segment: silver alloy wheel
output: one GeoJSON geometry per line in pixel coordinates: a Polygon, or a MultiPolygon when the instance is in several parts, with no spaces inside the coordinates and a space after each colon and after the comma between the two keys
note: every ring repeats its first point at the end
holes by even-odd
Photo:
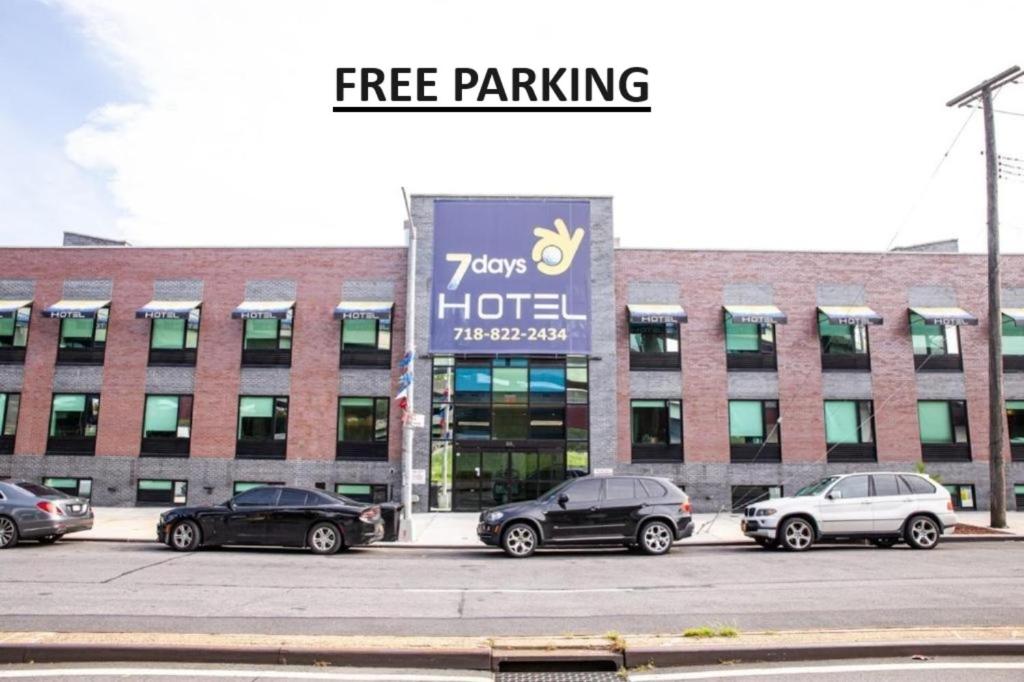
{"type": "Polygon", "coordinates": [[[802,550],[808,548],[812,543],[814,534],[812,528],[809,523],[801,519],[793,519],[787,523],[785,528],[784,541],[786,547],[797,550],[802,550]]]}
{"type": "Polygon", "coordinates": [[[668,551],[672,543],[672,536],[669,530],[665,524],[660,522],[652,522],[645,527],[642,540],[647,551],[653,554],[659,554],[668,551]]]}
{"type": "Polygon", "coordinates": [[[11,544],[15,536],[15,529],[13,521],[5,517],[0,517],[0,548],[4,548],[11,544]]]}
{"type": "Polygon", "coordinates": [[[512,554],[518,556],[527,556],[532,552],[536,544],[536,537],[534,531],[526,525],[519,525],[509,529],[505,542],[506,549],[512,554]]]}
{"type": "Polygon", "coordinates": [[[337,532],[331,526],[323,525],[316,528],[312,534],[311,539],[311,543],[317,552],[329,552],[333,550],[338,540],[337,532]]]}
{"type": "Polygon", "coordinates": [[[919,517],[913,520],[910,531],[912,538],[919,547],[924,548],[929,548],[937,543],[939,534],[936,524],[930,519],[926,517],[919,517]]]}
{"type": "Polygon", "coordinates": [[[183,522],[178,524],[174,529],[172,533],[172,541],[175,547],[179,549],[188,549],[192,544],[195,538],[195,532],[191,524],[183,522]]]}

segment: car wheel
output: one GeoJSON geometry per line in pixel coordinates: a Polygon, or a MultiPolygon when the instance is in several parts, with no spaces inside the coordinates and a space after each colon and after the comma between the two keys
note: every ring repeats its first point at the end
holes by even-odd
{"type": "Polygon", "coordinates": [[[914,516],[907,521],[904,532],[905,539],[910,546],[915,549],[932,549],[938,544],[941,533],[938,525],[935,520],[927,516],[914,516]]]}
{"type": "Polygon", "coordinates": [[[788,550],[795,551],[803,551],[809,548],[813,545],[815,533],[814,529],[811,523],[805,519],[800,517],[787,520],[781,527],[779,533],[780,542],[781,546],[788,550]]]}
{"type": "Polygon", "coordinates": [[[17,544],[19,536],[18,530],[14,521],[7,517],[0,517],[0,549],[5,549],[13,546],[17,544]]]}
{"type": "Polygon", "coordinates": [[[872,544],[877,547],[886,549],[894,547],[898,541],[896,538],[878,538],[871,540],[872,544]]]}
{"type": "Polygon", "coordinates": [[[38,538],[38,542],[41,544],[53,544],[62,538],[62,534],[56,534],[38,538]]]}
{"type": "Polygon", "coordinates": [[[516,523],[507,528],[502,537],[502,547],[507,555],[516,558],[525,558],[530,556],[535,552],[538,542],[537,532],[527,523],[516,523]]]}
{"type": "Polygon", "coordinates": [[[170,546],[177,551],[193,551],[198,548],[200,541],[200,533],[198,525],[192,521],[186,520],[178,523],[172,528],[170,536],[170,546]]]}
{"type": "Polygon", "coordinates": [[[341,533],[335,525],[325,522],[314,525],[310,530],[307,539],[307,543],[313,553],[323,555],[330,555],[339,551],[343,544],[341,533]]]}
{"type": "Polygon", "coordinates": [[[661,555],[667,553],[671,548],[673,542],[674,536],[672,529],[665,522],[656,520],[648,523],[643,526],[640,532],[640,545],[644,553],[651,555],[661,555]]]}

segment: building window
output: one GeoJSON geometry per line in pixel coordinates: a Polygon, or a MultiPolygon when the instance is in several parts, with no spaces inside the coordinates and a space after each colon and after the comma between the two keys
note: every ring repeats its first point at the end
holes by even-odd
{"type": "Polygon", "coordinates": [[[26,305],[0,312],[0,362],[15,363],[24,362],[31,312],[31,307],[26,305]]]}
{"type": "Polygon", "coordinates": [[[731,487],[732,513],[742,513],[746,507],[757,502],[782,497],[782,486],[768,486],[740,485],[731,487]]]}
{"type": "Polygon", "coordinates": [[[867,326],[863,324],[836,324],[830,321],[826,313],[818,311],[818,323],[822,364],[822,369],[870,369],[870,358],[868,346],[868,333],[867,326]]]}
{"type": "Polygon", "coordinates": [[[775,343],[775,324],[735,322],[731,313],[725,312],[725,328],[727,363],[728,369],[775,369],[777,365],[775,343]]]}
{"type": "Polygon", "coordinates": [[[975,490],[973,484],[943,484],[943,486],[950,494],[955,511],[973,510],[977,509],[975,498],[975,490]]]}
{"type": "Polygon", "coordinates": [[[872,401],[826,400],[824,404],[824,415],[828,461],[836,463],[872,462],[876,461],[876,451],[874,439],[874,418],[872,401]]]}
{"type": "Polygon", "coordinates": [[[79,454],[90,455],[95,454],[95,443],[100,405],[100,396],[96,394],[53,394],[47,454],[79,454]]]}
{"type": "Polygon", "coordinates": [[[149,359],[149,364],[164,364],[191,365],[195,364],[200,322],[200,308],[194,308],[189,313],[187,318],[157,318],[152,320],[149,359]]]}
{"type": "Polygon", "coordinates": [[[190,443],[193,397],[189,395],[146,395],[141,453],[145,455],[172,456],[187,456],[190,451],[190,443]]]}
{"type": "Polygon", "coordinates": [[[355,397],[339,398],[336,459],[384,461],[388,460],[389,412],[389,399],[384,397],[375,398],[355,397]]]}
{"type": "Polygon", "coordinates": [[[389,501],[388,486],[385,484],[340,483],[335,485],[334,492],[355,501],[370,504],[376,504],[389,501]]]}
{"type": "Polygon", "coordinates": [[[341,366],[386,367],[391,367],[391,318],[387,319],[345,319],[341,321],[341,366]]]}
{"type": "Polygon", "coordinates": [[[92,478],[47,477],[42,478],[43,485],[54,489],[65,494],[86,499],[91,499],[92,485],[92,478]]]}
{"type": "Polygon", "coordinates": [[[20,393],[0,393],[0,454],[13,454],[14,448],[20,405],[20,393]]]}
{"type": "Polygon", "coordinates": [[[1024,371],[1024,319],[1021,315],[1023,311],[1016,309],[1014,318],[1004,313],[1002,317],[1002,344],[1003,366],[1004,370],[1014,372],[1024,371]]]}
{"type": "Polygon", "coordinates": [[[951,325],[928,324],[920,314],[910,312],[910,325],[912,342],[915,359],[915,368],[919,370],[959,370],[962,366],[960,351],[959,326],[951,325]]]}
{"type": "Polygon", "coordinates": [[[59,342],[57,359],[58,363],[75,364],[103,364],[109,319],[109,308],[104,307],[97,310],[94,317],[63,317],[60,322],[59,342]]]}
{"type": "Polygon", "coordinates": [[[781,462],[779,408],[777,400],[729,400],[729,411],[730,456],[733,463],[772,462],[781,462]]]}
{"type": "Polygon", "coordinates": [[[250,318],[244,320],[243,349],[242,365],[290,365],[291,359],[294,313],[290,307],[284,314],[284,318],[250,318]]]}
{"type": "Polygon", "coordinates": [[[269,459],[284,459],[286,455],[288,408],[288,398],[281,396],[274,397],[264,396],[244,396],[239,399],[239,408],[236,456],[240,458],[269,459]]]}
{"type": "Polygon", "coordinates": [[[1007,401],[1006,406],[1008,433],[1011,452],[1012,461],[1024,461],[1024,401],[1007,401]]]}
{"type": "Polygon", "coordinates": [[[632,462],[679,462],[683,460],[682,439],[682,408],[680,400],[632,400],[631,405],[632,462]]]}
{"type": "Polygon", "coordinates": [[[239,481],[235,481],[233,484],[233,497],[255,488],[266,486],[282,486],[285,484],[279,481],[271,482],[239,481]]]}
{"type": "Polygon", "coordinates": [[[918,402],[919,427],[923,461],[943,462],[952,461],[970,461],[971,457],[966,402],[958,400],[948,401],[927,400],[918,402]]]}
{"type": "Polygon", "coordinates": [[[136,500],[138,505],[186,505],[188,481],[155,479],[139,479],[137,487],[137,495],[136,500]]]}
{"type": "Polygon", "coordinates": [[[1015,484],[1014,489],[1015,500],[1016,506],[1017,511],[1024,511],[1024,484],[1015,484]]]}
{"type": "Polygon", "coordinates": [[[665,369],[676,370],[680,369],[680,325],[676,322],[651,323],[629,322],[630,369],[665,369]]]}

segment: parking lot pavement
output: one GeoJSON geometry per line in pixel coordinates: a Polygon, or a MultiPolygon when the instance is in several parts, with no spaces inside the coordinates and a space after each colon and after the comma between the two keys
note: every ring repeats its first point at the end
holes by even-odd
{"type": "Polygon", "coordinates": [[[50,547],[27,543],[3,552],[0,581],[8,587],[0,604],[0,629],[8,631],[191,632],[485,636],[578,633],[669,633],[704,625],[729,625],[742,631],[835,628],[995,625],[1019,625],[1024,603],[1024,543],[946,544],[933,551],[826,545],[804,553],[770,552],[751,546],[678,547],[665,557],[649,557],[616,550],[542,552],[527,560],[508,559],[496,550],[357,549],[325,558],[299,550],[235,548],[180,554],[156,544],[62,542],[50,547]]]}

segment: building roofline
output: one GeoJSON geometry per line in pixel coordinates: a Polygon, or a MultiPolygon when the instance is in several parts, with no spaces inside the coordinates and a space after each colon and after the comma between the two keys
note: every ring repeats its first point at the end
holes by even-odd
{"type": "MultiPolygon", "coordinates": [[[[721,253],[726,254],[747,253],[770,254],[788,253],[814,255],[846,255],[869,256],[892,256],[896,257],[909,256],[948,257],[971,257],[986,256],[985,252],[969,252],[903,251],[881,250],[817,250],[775,249],[735,249],[713,248],[663,247],[620,247],[615,247],[615,251],[671,252],[686,253],[721,253]]],[[[1003,252],[1001,256],[1024,256],[1024,252],[1003,252]]]]}
{"type": "Polygon", "coordinates": [[[482,199],[486,200],[509,199],[557,200],[568,199],[614,199],[613,195],[545,194],[454,194],[412,193],[409,198],[469,199],[482,199]]]}

